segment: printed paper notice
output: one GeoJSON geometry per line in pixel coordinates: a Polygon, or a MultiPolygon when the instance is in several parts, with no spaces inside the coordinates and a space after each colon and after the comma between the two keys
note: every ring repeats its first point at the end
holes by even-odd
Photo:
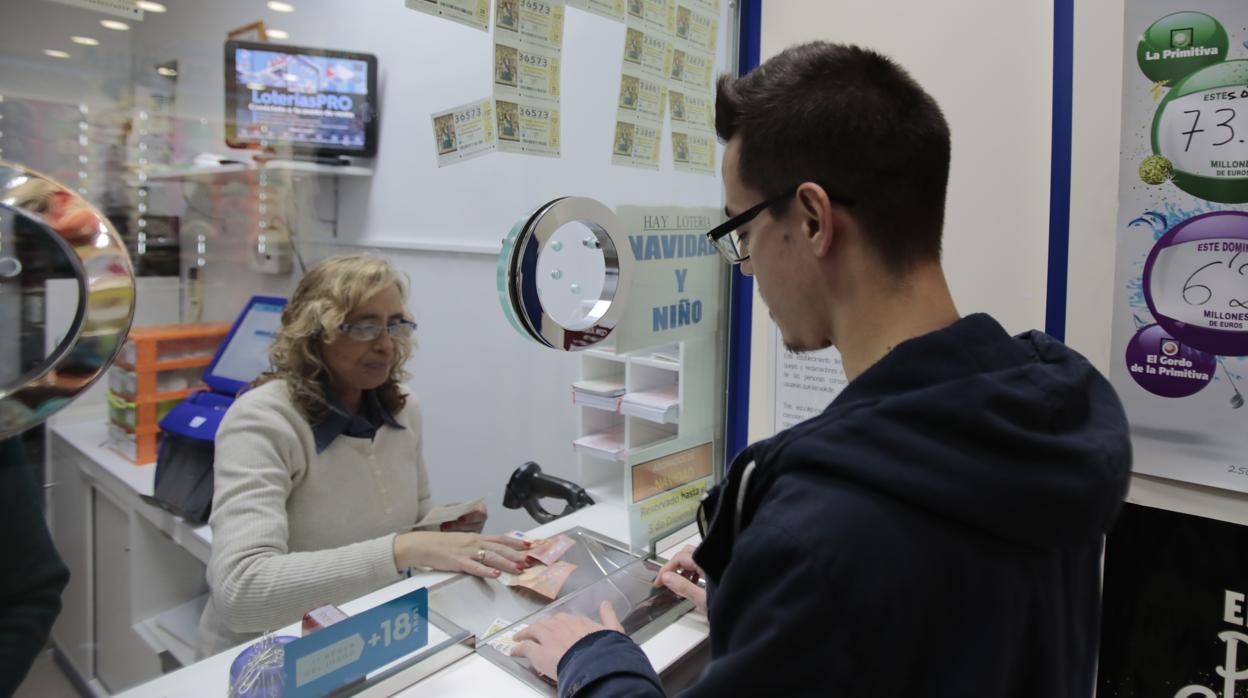
{"type": "Polygon", "coordinates": [[[772,397],[771,427],[773,433],[786,429],[821,413],[844,388],[847,382],[839,352],[831,347],[815,352],[796,354],[785,348],[778,328],[772,323],[772,356],[770,381],[772,397]]]}
{"type": "Polygon", "coordinates": [[[682,87],[678,89],[669,89],[669,99],[673,126],[688,129],[701,129],[714,134],[714,113],[713,102],[710,96],[690,91],[682,87]]]}
{"type": "Polygon", "coordinates": [[[433,114],[432,119],[439,167],[469,159],[495,150],[497,146],[496,127],[492,101],[485,99],[459,106],[447,111],[433,114]]]}
{"type": "Polygon", "coordinates": [[[649,28],[643,23],[630,16],[627,23],[624,52],[624,65],[633,65],[654,77],[663,78],[670,78],[670,58],[669,43],[665,34],[660,30],[649,28]]]}
{"type": "Polygon", "coordinates": [[[623,21],[625,17],[625,0],[568,0],[567,5],[594,13],[604,17],[618,21],[623,21]]]}
{"type": "Polygon", "coordinates": [[[514,42],[519,45],[531,45],[546,48],[557,52],[561,50],[564,20],[564,2],[560,0],[496,0],[495,13],[496,35],[513,37],[514,42]]]}
{"type": "Polygon", "coordinates": [[[560,153],[559,106],[533,100],[508,101],[499,99],[495,103],[495,113],[497,121],[498,147],[499,151],[557,157],[560,153]]]}
{"type": "Polygon", "coordinates": [[[677,38],[687,41],[692,46],[712,54],[715,52],[718,32],[718,17],[717,13],[712,14],[701,7],[701,3],[689,0],[678,0],[675,9],[674,33],[677,38]]]}
{"type": "Polygon", "coordinates": [[[672,24],[674,19],[674,0],[628,0],[628,13],[630,22],[637,21],[643,22],[651,29],[658,32],[672,33],[674,28],[672,24]]]}
{"type": "Polygon", "coordinates": [[[515,102],[524,97],[558,103],[560,91],[560,61],[558,51],[522,44],[513,36],[506,36],[507,32],[501,32],[495,35],[494,68],[494,94],[497,99],[504,99],[515,102]]]}
{"type": "Polygon", "coordinates": [[[685,42],[673,41],[669,46],[669,57],[666,62],[668,69],[668,77],[672,80],[672,88],[684,87],[706,93],[711,91],[714,78],[714,55],[689,46],[685,42]]]}
{"type": "Polygon", "coordinates": [[[612,164],[631,166],[654,170],[658,169],[660,147],[662,130],[660,126],[648,123],[617,120],[612,157],[612,164]]]}
{"type": "Polygon", "coordinates": [[[673,123],[671,132],[674,167],[677,171],[692,172],[714,176],[717,172],[716,167],[716,138],[712,133],[699,129],[685,129],[679,124],[673,123]]]}
{"type": "Polygon", "coordinates": [[[405,6],[410,9],[437,16],[469,26],[484,31],[488,31],[489,19],[489,0],[416,0],[405,0],[405,6]]]}
{"type": "Polygon", "coordinates": [[[635,121],[648,121],[661,126],[665,110],[667,89],[663,81],[650,75],[626,63],[622,73],[618,107],[622,118],[635,121]]]}

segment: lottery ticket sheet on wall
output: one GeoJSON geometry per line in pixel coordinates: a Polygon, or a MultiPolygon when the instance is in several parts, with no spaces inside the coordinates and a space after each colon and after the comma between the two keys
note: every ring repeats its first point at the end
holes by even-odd
{"type": "Polygon", "coordinates": [[[1130,0],[1126,2],[1121,150],[1111,365],[1110,377],[1125,405],[1131,423],[1136,472],[1248,492],[1248,410],[1243,393],[1248,372],[1248,4],[1240,0],[1210,0],[1180,3],[1157,0],[1130,0]]]}

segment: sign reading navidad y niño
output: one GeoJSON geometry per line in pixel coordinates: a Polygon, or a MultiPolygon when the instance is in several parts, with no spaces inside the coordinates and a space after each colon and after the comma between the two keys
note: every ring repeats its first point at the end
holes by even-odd
{"type": "Polygon", "coordinates": [[[722,214],[714,208],[665,208],[622,206],[616,212],[628,235],[628,254],[633,255],[635,262],[629,305],[617,330],[617,351],[622,353],[699,337],[711,336],[717,331],[719,320],[721,275],[726,267],[705,233],[720,222],[722,214]]]}

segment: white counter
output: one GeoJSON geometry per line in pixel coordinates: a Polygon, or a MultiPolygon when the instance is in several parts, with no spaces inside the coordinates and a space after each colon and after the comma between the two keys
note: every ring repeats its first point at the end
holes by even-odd
{"type": "MultiPolygon", "coordinates": [[[[532,689],[479,655],[473,654],[396,694],[400,696],[464,696],[537,695],[532,689]]],[[[216,698],[227,695],[229,666],[247,643],[120,694],[126,698],[196,697],[200,696],[216,698]]],[[[656,669],[661,672],[698,647],[706,639],[708,630],[704,615],[695,612],[687,614],[643,644],[642,648],[656,669]]],[[[578,525],[617,539],[627,539],[627,514],[618,506],[600,504],[573,513],[529,532],[533,537],[545,537],[578,525]]],[[[404,580],[340,606],[345,613],[356,614],[424,586],[431,586],[455,576],[449,573],[424,573],[404,580]]],[[[295,623],[278,631],[279,635],[300,635],[300,623],[295,623]]],[[[664,554],[672,554],[680,546],[674,546],[664,554]]]]}
{"type": "Polygon", "coordinates": [[[81,452],[96,468],[84,468],[83,473],[94,483],[128,504],[134,504],[133,509],[201,561],[207,564],[211,547],[211,530],[208,525],[194,526],[163,510],[138,499],[138,495],[151,496],[154,490],[155,464],[137,465],[105,446],[108,430],[107,419],[96,418],[87,421],[57,422],[51,426],[51,432],[81,452]]]}

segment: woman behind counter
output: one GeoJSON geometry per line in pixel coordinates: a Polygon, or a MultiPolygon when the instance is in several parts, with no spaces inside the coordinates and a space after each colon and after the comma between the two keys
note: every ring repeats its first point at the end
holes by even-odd
{"type": "Polygon", "coordinates": [[[433,507],[422,450],[422,423],[418,406],[401,384],[415,326],[405,311],[406,281],[387,261],[371,255],[346,255],[323,260],[305,274],[282,315],[282,326],[269,352],[274,370],[261,376],[228,410],[216,437],[212,552],[207,574],[211,595],[201,620],[202,657],[299,620],[305,612],[319,605],[349,601],[400,579],[413,566],[485,576],[523,570],[525,542],[478,534],[485,521],[484,509],[455,521],[450,532],[407,532],[433,507]]]}

